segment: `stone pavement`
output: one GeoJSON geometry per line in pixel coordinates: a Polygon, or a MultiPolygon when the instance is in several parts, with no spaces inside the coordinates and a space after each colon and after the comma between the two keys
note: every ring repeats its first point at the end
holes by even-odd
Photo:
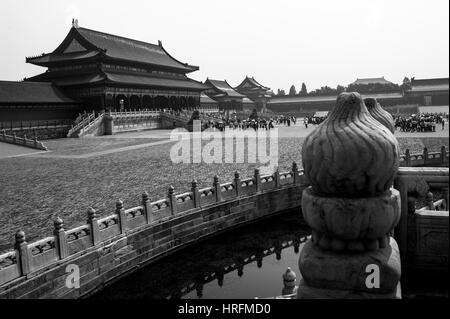
{"type": "Polygon", "coordinates": [[[0,159],[3,158],[22,156],[39,154],[46,153],[48,152],[31,148],[2,142],[0,142],[0,159]]]}

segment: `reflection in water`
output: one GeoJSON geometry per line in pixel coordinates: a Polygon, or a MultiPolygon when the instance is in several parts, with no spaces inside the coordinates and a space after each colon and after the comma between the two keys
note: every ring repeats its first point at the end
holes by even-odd
{"type": "Polygon", "coordinates": [[[281,295],[283,286],[282,275],[289,266],[297,273],[297,280],[299,280],[298,261],[299,254],[309,232],[307,226],[302,220],[300,210],[298,209],[214,237],[176,253],[127,276],[93,296],[93,298],[121,298],[188,299],[204,298],[211,299],[266,297],[281,295]]]}

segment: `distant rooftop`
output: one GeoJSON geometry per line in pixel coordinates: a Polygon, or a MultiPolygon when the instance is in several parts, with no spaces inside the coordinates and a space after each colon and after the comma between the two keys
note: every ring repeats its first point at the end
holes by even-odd
{"type": "Polygon", "coordinates": [[[378,77],[380,78],[358,78],[352,83],[351,84],[356,85],[360,85],[377,84],[393,84],[392,82],[388,81],[383,77],[378,77]]]}
{"type": "Polygon", "coordinates": [[[0,81],[0,104],[11,103],[11,104],[18,103],[34,103],[32,104],[41,103],[52,103],[50,104],[59,103],[78,103],[65,95],[58,89],[58,88],[50,83],[44,82],[22,82],[0,81]]]}
{"type": "Polygon", "coordinates": [[[210,85],[211,86],[220,92],[224,95],[230,97],[234,97],[241,98],[245,97],[245,96],[239,93],[234,89],[230,86],[226,80],[219,80],[207,79],[205,82],[206,85],[210,85]]]}
{"type": "Polygon", "coordinates": [[[421,79],[417,79],[413,78],[411,81],[411,91],[414,92],[436,91],[448,91],[449,89],[449,78],[443,78],[421,79]]]}

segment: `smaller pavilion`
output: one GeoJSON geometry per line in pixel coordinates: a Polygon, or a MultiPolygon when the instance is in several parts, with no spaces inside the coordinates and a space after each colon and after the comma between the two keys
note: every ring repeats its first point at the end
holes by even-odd
{"type": "Polygon", "coordinates": [[[269,99],[274,95],[270,88],[266,87],[262,85],[253,78],[255,77],[251,77],[246,76],[242,83],[235,88],[235,90],[242,94],[246,96],[255,103],[257,110],[263,113],[266,111],[267,103],[269,99]]]}

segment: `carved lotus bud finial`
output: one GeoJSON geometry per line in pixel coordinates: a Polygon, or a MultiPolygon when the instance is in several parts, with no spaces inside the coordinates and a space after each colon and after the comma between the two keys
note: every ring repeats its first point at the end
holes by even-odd
{"type": "Polygon", "coordinates": [[[294,271],[293,272],[289,266],[286,271],[283,275],[283,280],[286,282],[294,282],[296,279],[296,275],[294,271]]]}
{"type": "Polygon", "coordinates": [[[87,212],[88,216],[88,221],[96,218],[97,216],[95,209],[91,207],[89,207],[87,212]]]}
{"type": "Polygon", "coordinates": [[[393,118],[390,113],[384,110],[375,98],[365,98],[364,102],[369,112],[372,116],[374,118],[383,125],[387,128],[393,133],[395,132],[395,127],[393,118]]]}
{"type": "Polygon", "coordinates": [[[142,196],[142,200],[145,202],[149,200],[149,196],[148,192],[143,192],[142,196]]]}
{"type": "Polygon", "coordinates": [[[168,194],[171,195],[175,194],[174,193],[174,188],[171,184],[171,186],[169,186],[168,190],[168,194]]]}
{"type": "Polygon", "coordinates": [[[63,228],[63,220],[59,217],[57,217],[54,222],[54,227],[56,231],[62,230],[63,228]]]}
{"type": "Polygon", "coordinates": [[[116,208],[117,210],[121,210],[123,207],[123,201],[119,199],[116,201],[116,208]]]}
{"type": "Polygon", "coordinates": [[[399,166],[399,148],[397,140],[389,130],[371,116],[359,93],[342,93],[338,96],[336,105],[326,120],[315,129],[305,140],[302,150],[302,158],[305,174],[313,189],[318,194],[331,195],[345,197],[357,197],[372,196],[383,193],[390,188],[399,166]]]}
{"type": "Polygon", "coordinates": [[[192,182],[192,188],[197,188],[198,184],[197,185],[197,180],[194,179],[192,182]]]}
{"type": "Polygon", "coordinates": [[[218,184],[219,182],[219,178],[216,174],[214,177],[214,184],[218,184]]]}
{"type": "Polygon", "coordinates": [[[25,236],[25,232],[21,230],[17,231],[15,236],[16,244],[20,244],[25,242],[26,237],[25,236]]]}

